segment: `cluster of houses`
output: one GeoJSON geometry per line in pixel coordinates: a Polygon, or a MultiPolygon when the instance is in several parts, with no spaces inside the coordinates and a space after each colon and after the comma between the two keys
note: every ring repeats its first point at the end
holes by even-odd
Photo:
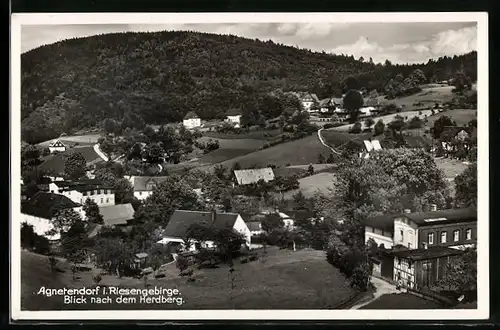
{"type": "MultiPolygon", "coordinates": [[[[343,98],[330,97],[320,100],[315,93],[303,92],[293,92],[298,98],[302,104],[304,110],[313,115],[316,114],[327,114],[334,115],[340,121],[348,120],[350,115],[348,111],[343,108],[343,98]]],[[[377,98],[366,98],[364,101],[364,106],[359,109],[359,118],[374,116],[378,113],[380,106],[379,102],[377,98]]],[[[193,111],[189,111],[183,119],[183,126],[188,129],[193,129],[198,128],[209,127],[210,123],[204,123],[200,117],[193,111]]],[[[242,114],[240,109],[232,108],[226,112],[224,122],[228,123],[236,127],[240,127],[242,114]]]]}
{"type": "MultiPolygon", "coordinates": [[[[189,111],[183,119],[183,126],[187,129],[192,129],[205,127],[208,128],[210,127],[210,123],[203,123],[200,117],[193,111],[189,111]]],[[[224,122],[228,123],[232,125],[236,128],[239,128],[241,124],[241,116],[242,118],[241,110],[234,108],[227,110],[226,115],[224,122]]]]}
{"type": "Polygon", "coordinates": [[[436,205],[432,205],[430,211],[424,212],[412,212],[408,208],[401,214],[379,216],[365,221],[365,243],[375,242],[380,250],[378,256],[373,258],[374,263],[373,275],[394,281],[407,288],[416,290],[432,287],[443,275],[446,264],[451,260],[461,255],[465,248],[477,246],[477,211],[474,207],[459,209],[452,209],[438,210],[436,205]]]}
{"type": "MultiPolygon", "coordinates": [[[[305,111],[309,112],[311,114],[330,114],[335,116],[338,121],[344,121],[350,118],[350,114],[343,106],[343,98],[330,97],[320,100],[315,93],[303,92],[298,92],[294,93],[300,100],[305,111]]],[[[374,98],[368,98],[364,100],[364,106],[359,109],[359,118],[369,117],[376,115],[379,110],[380,106],[378,99],[374,98]]],[[[321,118],[317,119],[321,121],[321,118]]]]}
{"type": "MultiPolygon", "coordinates": [[[[134,211],[132,204],[115,204],[115,191],[97,179],[85,179],[77,181],[68,181],[58,177],[46,177],[38,186],[41,191],[28,198],[22,198],[21,209],[21,223],[26,223],[33,226],[35,233],[46,237],[53,243],[57,243],[60,238],[59,234],[52,231],[54,221],[61,210],[72,209],[85,221],[87,220],[83,207],[87,199],[93,200],[97,205],[103,220],[103,224],[89,226],[87,234],[89,238],[97,235],[103,227],[120,228],[126,232],[133,227],[134,211]]],[[[213,247],[214,243],[209,241],[199,242],[195,241],[185,242],[187,231],[192,224],[201,225],[219,229],[228,228],[235,230],[243,235],[246,247],[251,248],[251,237],[263,233],[261,222],[262,216],[274,212],[282,218],[284,225],[288,228],[293,228],[294,220],[286,214],[278,210],[266,211],[253,217],[246,222],[240,214],[214,211],[176,210],[171,216],[167,226],[163,230],[157,244],[168,244],[189,251],[196,251],[201,247],[208,248],[213,247]]],[[[155,187],[168,177],[132,176],[126,176],[132,186],[134,195],[138,200],[143,201],[152,194],[155,187]]],[[[247,185],[263,180],[267,182],[274,180],[275,176],[271,168],[235,170],[235,185],[247,185]]],[[[201,200],[203,196],[201,187],[194,190],[201,200]]]]}

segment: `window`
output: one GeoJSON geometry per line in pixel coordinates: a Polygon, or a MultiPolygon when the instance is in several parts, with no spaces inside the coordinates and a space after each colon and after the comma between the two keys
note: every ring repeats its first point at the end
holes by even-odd
{"type": "Polygon", "coordinates": [[[454,233],[454,242],[456,242],[460,240],[460,232],[459,230],[455,230],[454,233]]]}
{"type": "Polygon", "coordinates": [[[434,233],[429,233],[428,236],[428,244],[433,244],[434,238],[434,233]]]}
{"type": "Polygon", "coordinates": [[[142,196],[142,191],[141,192],[140,190],[139,195],[142,196]]]}
{"type": "Polygon", "coordinates": [[[441,243],[446,243],[447,241],[447,232],[441,232],[441,243]]]}
{"type": "Polygon", "coordinates": [[[404,240],[404,231],[402,230],[400,230],[400,238],[401,236],[400,241],[402,241],[404,240]]]}
{"type": "Polygon", "coordinates": [[[409,241],[408,245],[408,248],[411,249],[411,243],[409,241]]]}
{"type": "Polygon", "coordinates": [[[467,229],[466,232],[466,238],[467,240],[471,240],[472,238],[472,229],[467,229]]]}
{"type": "Polygon", "coordinates": [[[87,191],[85,191],[81,194],[83,194],[83,196],[87,196],[87,191]]]}
{"type": "Polygon", "coordinates": [[[100,198],[100,203],[103,204],[103,198],[100,198]]]}
{"type": "Polygon", "coordinates": [[[94,190],[91,190],[90,193],[91,196],[94,195],[94,190]]]}
{"type": "Polygon", "coordinates": [[[97,193],[99,194],[102,194],[104,192],[100,189],[99,188],[97,193]]]}
{"type": "Polygon", "coordinates": [[[106,203],[109,203],[109,198],[106,198],[106,203]]]}

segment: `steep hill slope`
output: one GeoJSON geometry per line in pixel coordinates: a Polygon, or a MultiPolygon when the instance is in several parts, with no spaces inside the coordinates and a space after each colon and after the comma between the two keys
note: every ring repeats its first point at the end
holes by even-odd
{"type": "Polygon", "coordinates": [[[233,36],[178,31],[170,32],[109,34],[68,40],[35,49],[23,54],[21,59],[22,75],[22,135],[24,140],[31,143],[40,142],[57,136],[64,131],[69,134],[72,130],[95,126],[106,118],[122,119],[126,113],[136,113],[147,123],[154,124],[180,120],[188,111],[195,111],[203,118],[221,117],[230,107],[258,107],[255,102],[259,95],[276,89],[289,90],[306,90],[317,93],[320,97],[342,94],[343,82],[347,76],[358,76],[361,86],[382,91],[389,80],[399,74],[407,77],[415,68],[421,68],[428,77],[437,80],[450,78],[461,65],[471,78],[475,79],[476,53],[411,66],[379,65],[355,60],[353,56],[340,56],[322,53],[276,44],[271,41],[265,42],[233,36]]]}

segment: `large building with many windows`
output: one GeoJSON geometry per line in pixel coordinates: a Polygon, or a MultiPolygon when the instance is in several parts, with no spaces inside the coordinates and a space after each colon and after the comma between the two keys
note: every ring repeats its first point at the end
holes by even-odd
{"type": "Polygon", "coordinates": [[[384,254],[386,258],[377,262],[373,272],[380,276],[388,277],[406,287],[414,289],[430,286],[440,279],[444,272],[445,265],[461,254],[465,248],[477,246],[477,211],[475,207],[456,209],[439,210],[433,205],[429,212],[413,212],[406,210],[401,214],[375,217],[371,219],[367,219],[365,223],[365,243],[374,242],[380,247],[386,249],[384,254]]]}

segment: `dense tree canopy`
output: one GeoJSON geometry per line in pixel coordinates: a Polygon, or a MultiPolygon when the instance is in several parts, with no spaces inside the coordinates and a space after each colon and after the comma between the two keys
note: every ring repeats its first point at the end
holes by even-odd
{"type": "MultiPolygon", "coordinates": [[[[401,74],[403,86],[413,83],[425,75],[432,82],[451,78],[460,68],[472,80],[476,79],[476,52],[454,57],[445,57],[416,65],[378,65],[357,60],[352,56],[317,53],[284,45],[233,36],[180,31],[147,33],[117,33],[67,40],[32,50],[22,55],[22,138],[29,143],[40,142],[79,129],[100,126],[106,118],[114,119],[124,129],[128,127],[141,129],[144,124],[162,124],[166,122],[180,121],[187,112],[196,111],[203,119],[220,118],[230,108],[262,108],[266,118],[274,116],[281,109],[272,98],[263,96],[277,89],[285,91],[310,91],[322,98],[334,96],[340,97],[345,90],[345,78],[354,75],[361,87],[382,92],[390,80],[401,74]]],[[[114,125],[107,122],[105,130],[113,130],[114,125]]]]}

